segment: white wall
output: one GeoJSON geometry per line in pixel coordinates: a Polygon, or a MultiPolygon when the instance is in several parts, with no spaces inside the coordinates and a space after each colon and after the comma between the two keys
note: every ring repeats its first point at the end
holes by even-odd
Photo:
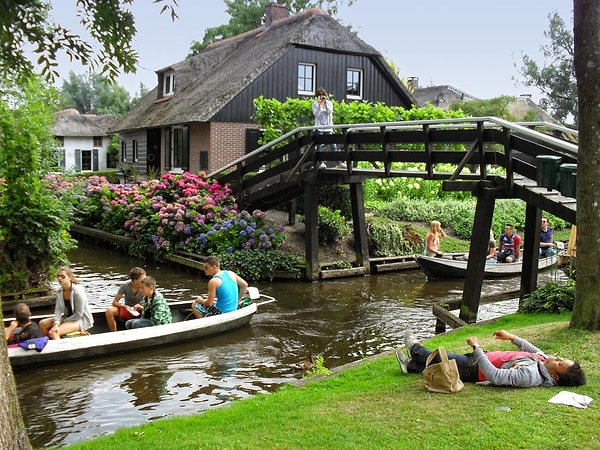
{"type": "Polygon", "coordinates": [[[106,170],[107,166],[107,149],[112,139],[108,136],[102,136],[102,147],[93,147],[93,136],[85,137],[76,136],[78,137],[64,136],[64,151],[65,159],[64,170],[76,172],[76,149],[82,150],[82,162],[83,160],[83,151],[90,151],[92,160],[92,170],[106,170]],[[93,167],[94,163],[94,149],[97,149],[97,167],[93,167]]]}

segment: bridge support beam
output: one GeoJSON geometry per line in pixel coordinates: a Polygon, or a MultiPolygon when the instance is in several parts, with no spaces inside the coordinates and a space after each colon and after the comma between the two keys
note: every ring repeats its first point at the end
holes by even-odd
{"type": "Polygon", "coordinates": [[[357,265],[364,267],[370,274],[370,268],[368,242],[366,222],[364,208],[364,198],[363,194],[362,183],[350,183],[350,191],[352,210],[353,228],[354,234],[356,261],[357,265]]]}
{"type": "Polygon", "coordinates": [[[486,256],[488,252],[489,238],[489,232],[491,227],[495,203],[495,196],[490,190],[482,189],[478,194],[470,249],[464,285],[459,318],[463,321],[469,323],[474,323],[477,319],[477,315],[481,297],[481,291],[483,283],[486,256]]]}
{"type": "Polygon", "coordinates": [[[542,211],[538,208],[528,203],[527,202],[526,207],[525,228],[524,232],[527,237],[524,245],[522,267],[520,293],[520,301],[527,295],[533,292],[537,287],[538,264],[539,258],[539,246],[541,231],[541,221],[542,211]]]}
{"type": "Polygon", "coordinates": [[[307,267],[306,268],[306,277],[308,280],[315,281],[319,279],[319,273],[320,269],[319,262],[318,220],[318,185],[315,183],[306,183],[304,187],[304,201],[305,223],[305,255],[307,267]]]}

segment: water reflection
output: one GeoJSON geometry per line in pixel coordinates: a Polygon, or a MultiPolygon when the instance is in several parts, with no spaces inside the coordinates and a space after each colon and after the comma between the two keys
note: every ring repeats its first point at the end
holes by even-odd
{"type": "MultiPolygon", "coordinates": [[[[119,428],[173,415],[193,414],[253,395],[272,391],[282,384],[303,376],[293,367],[312,353],[323,354],[326,366],[331,368],[391,349],[400,344],[403,331],[410,326],[420,338],[433,335],[435,322],[431,312],[432,302],[442,299],[460,299],[462,283],[458,280],[427,283],[421,271],[411,271],[315,283],[273,282],[259,285],[260,290],[275,297],[277,301],[261,307],[249,326],[224,334],[170,347],[55,366],[16,374],[18,393],[29,434],[34,447],[63,445],[111,432],[119,428]]],[[[77,276],[86,288],[91,302],[98,307],[107,307],[132,266],[140,265],[157,278],[159,289],[169,300],[186,300],[205,291],[207,281],[201,273],[144,262],[101,247],[82,243],[70,256],[77,276]]],[[[480,320],[516,311],[516,299],[480,307],[480,320]]],[[[484,282],[484,295],[497,292],[497,282],[484,282]]],[[[518,290],[518,280],[503,280],[502,289],[518,290]]]]}

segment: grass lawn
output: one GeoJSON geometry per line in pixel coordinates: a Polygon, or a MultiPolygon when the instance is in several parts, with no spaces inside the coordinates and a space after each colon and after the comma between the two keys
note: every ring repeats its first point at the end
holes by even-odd
{"type": "Polygon", "coordinates": [[[468,326],[431,339],[426,345],[432,347],[443,345],[448,351],[467,352],[466,338],[475,334],[487,350],[516,348],[506,341],[494,341],[491,337],[495,329],[507,329],[529,340],[549,353],[578,360],[587,374],[588,385],[576,388],[546,387],[523,389],[491,387],[467,384],[462,392],[455,394],[435,394],[427,392],[419,375],[401,375],[394,355],[390,352],[328,377],[311,379],[299,386],[287,386],[272,394],[260,395],[194,416],[155,421],[143,426],[121,430],[112,435],[69,447],[75,449],[371,449],[600,449],[600,435],[597,430],[600,419],[598,406],[600,373],[598,353],[600,334],[568,328],[569,314],[513,314],[489,323],[468,326]],[[548,403],[548,399],[562,389],[590,396],[595,400],[587,410],[548,403]]]}

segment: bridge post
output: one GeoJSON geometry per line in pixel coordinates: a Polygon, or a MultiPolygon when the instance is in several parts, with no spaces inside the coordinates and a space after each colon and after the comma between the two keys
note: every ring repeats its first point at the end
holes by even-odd
{"type": "Polygon", "coordinates": [[[368,246],[367,231],[364,207],[364,198],[363,194],[362,183],[350,183],[350,189],[354,237],[355,245],[355,252],[357,264],[363,267],[370,273],[369,251],[368,246]]]}
{"type": "Polygon", "coordinates": [[[541,231],[541,220],[542,210],[528,203],[527,202],[526,207],[525,228],[524,233],[527,238],[524,244],[521,278],[520,295],[520,302],[528,294],[532,293],[537,287],[538,264],[539,258],[539,246],[541,231]]]}
{"type": "Polygon", "coordinates": [[[305,223],[305,256],[307,264],[306,271],[306,278],[312,281],[319,280],[319,252],[318,229],[318,184],[311,182],[307,182],[304,187],[304,201],[305,223]]]}
{"type": "Polygon", "coordinates": [[[474,323],[477,319],[477,315],[481,297],[481,291],[483,283],[486,256],[488,252],[489,238],[489,232],[491,227],[495,203],[495,195],[489,190],[484,188],[479,190],[477,201],[469,254],[461,304],[459,318],[468,323],[474,323]]]}

